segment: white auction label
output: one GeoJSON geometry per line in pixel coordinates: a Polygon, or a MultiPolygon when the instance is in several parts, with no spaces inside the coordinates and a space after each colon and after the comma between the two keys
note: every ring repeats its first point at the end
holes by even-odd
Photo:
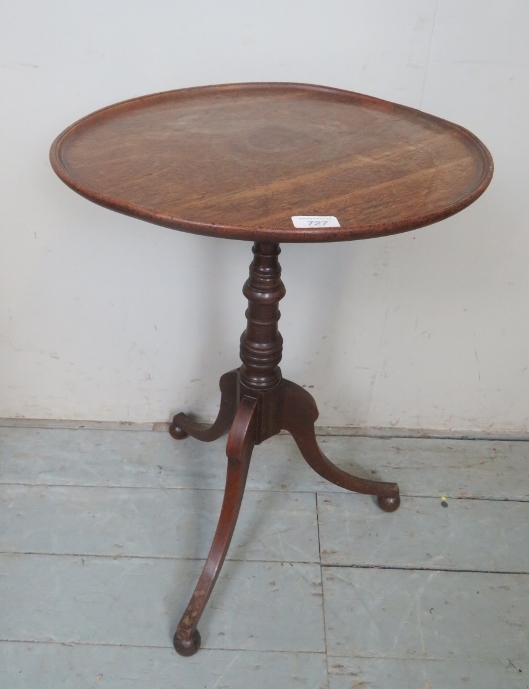
{"type": "Polygon", "coordinates": [[[340,227],[338,220],[335,216],[291,216],[292,221],[295,228],[325,228],[340,227]]]}

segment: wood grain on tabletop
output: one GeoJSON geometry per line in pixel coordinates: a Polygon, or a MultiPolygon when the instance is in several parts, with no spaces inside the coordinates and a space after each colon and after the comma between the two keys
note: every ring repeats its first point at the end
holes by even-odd
{"type": "Polygon", "coordinates": [[[414,109],[343,90],[315,86],[281,83],[277,84],[238,84],[177,90],[129,100],[101,110],[80,120],[62,133],[52,145],[51,161],[55,171],[70,187],[98,204],[157,224],[194,233],[231,238],[280,242],[336,241],[392,234],[430,224],[456,213],[474,201],[489,185],[493,167],[489,152],[475,136],[463,128],[414,109]],[[341,227],[295,229],[291,217],[297,215],[335,215],[341,227]]]}

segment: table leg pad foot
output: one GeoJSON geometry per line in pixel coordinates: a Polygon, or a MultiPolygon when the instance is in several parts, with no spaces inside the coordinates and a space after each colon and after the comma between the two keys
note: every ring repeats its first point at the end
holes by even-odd
{"type": "Polygon", "coordinates": [[[173,422],[173,423],[170,424],[169,431],[170,434],[174,439],[179,440],[188,437],[188,434],[180,427],[173,422]]]}
{"type": "Polygon", "coordinates": [[[397,510],[400,505],[400,495],[394,496],[377,496],[377,502],[379,506],[383,511],[388,512],[392,512],[397,510]]]}
{"type": "Polygon", "coordinates": [[[195,629],[190,639],[185,641],[179,639],[175,633],[173,640],[173,644],[175,649],[178,654],[182,656],[187,657],[194,655],[199,649],[201,645],[201,638],[200,634],[197,629],[195,629]]]}
{"type": "Polygon", "coordinates": [[[238,379],[237,369],[226,373],[222,376],[219,382],[221,393],[221,402],[219,412],[214,424],[207,428],[203,428],[202,425],[194,422],[184,413],[175,414],[169,428],[170,435],[175,439],[179,440],[190,436],[204,442],[210,442],[218,439],[228,431],[234,419],[238,403],[237,391],[238,379]]]}

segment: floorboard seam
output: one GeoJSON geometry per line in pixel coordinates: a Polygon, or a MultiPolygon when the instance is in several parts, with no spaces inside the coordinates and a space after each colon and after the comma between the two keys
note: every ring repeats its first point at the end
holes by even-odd
{"type": "MultiPolygon", "coordinates": [[[[363,660],[396,660],[421,663],[424,662],[456,662],[461,659],[453,656],[439,657],[415,657],[402,655],[398,656],[390,655],[371,655],[360,653],[353,656],[339,655],[334,655],[329,656],[329,661],[333,661],[346,659],[350,661],[363,660]]],[[[510,661],[507,659],[508,663],[504,664],[501,660],[495,658],[475,656],[470,656],[467,660],[474,660],[487,663],[496,664],[498,663],[507,667],[510,661]]],[[[520,662],[528,662],[523,658],[519,659],[514,657],[515,661],[520,662]]],[[[521,671],[515,666],[520,673],[521,671]]]]}
{"type": "MultiPolygon", "coordinates": [[[[213,488],[209,487],[189,487],[154,485],[139,486],[135,485],[75,483],[54,483],[36,482],[0,481],[0,486],[10,486],[54,488],[88,488],[134,490],[156,490],[179,491],[209,491],[224,492],[224,487],[213,488]]],[[[253,492],[258,493],[266,492],[271,493],[279,493],[310,494],[315,493],[329,495],[354,495],[361,498],[360,494],[352,493],[344,489],[340,491],[335,490],[329,491],[322,487],[315,490],[291,489],[276,489],[268,488],[246,488],[245,493],[253,492]]],[[[467,496],[451,496],[448,492],[446,496],[449,500],[468,500],[498,502],[514,502],[525,503],[529,502],[529,496],[519,497],[467,496]]],[[[440,499],[441,495],[423,494],[407,494],[401,492],[401,498],[411,498],[440,499]]]]}
{"type": "MultiPolygon", "coordinates": [[[[200,558],[157,555],[139,555],[105,554],[83,553],[66,553],[48,552],[26,551],[8,551],[2,550],[0,555],[12,555],[48,557],[67,557],[101,559],[118,560],[162,560],[179,561],[202,562],[206,561],[206,556],[200,558]]],[[[300,561],[282,560],[235,558],[226,557],[225,561],[230,562],[280,564],[288,564],[292,566],[302,564],[320,566],[320,562],[316,560],[310,561],[300,561]]]]}
{"type": "MultiPolygon", "coordinates": [[[[225,487],[219,484],[219,488],[205,487],[189,487],[154,485],[145,485],[141,486],[135,485],[110,484],[68,483],[47,483],[12,481],[0,481],[0,486],[21,486],[32,487],[55,488],[91,488],[106,489],[141,490],[193,491],[214,491],[224,493],[225,487]]],[[[287,493],[304,494],[312,494],[316,491],[312,489],[277,489],[265,487],[267,488],[245,488],[245,494],[251,492],[260,493],[265,492],[283,494],[287,493]]],[[[319,490],[318,488],[318,492],[325,492],[319,490]]],[[[339,493],[336,490],[334,494],[339,493]]]]}
{"type": "MultiPolygon", "coordinates": [[[[315,560],[309,561],[300,561],[240,558],[227,558],[226,562],[273,564],[287,564],[291,566],[300,565],[313,565],[318,566],[322,569],[327,568],[352,569],[371,569],[405,571],[415,571],[461,573],[478,573],[508,575],[529,575],[529,570],[493,570],[481,569],[425,567],[396,565],[352,564],[332,563],[321,563],[315,560]]],[[[116,560],[152,560],[171,561],[204,562],[206,558],[148,555],[97,554],[89,553],[67,553],[24,551],[0,551],[0,555],[15,556],[62,557],[116,560]]]]}
{"type": "Polygon", "coordinates": [[[362,564],[357,565],[329,564],[326,563],[321,565],[322,568],[358,569],[371,569],[386,570],[409,571],[443,572],[454,573],[480,573],[506,575],[529,575],[529,571],[523,570],[519,571],[474,569],[456,569],[429,567],[403,566],[381,565],[370,565],[362,564]]]}
{"type": "MultiPolygon", "coordinates": [[[[450,496],[448,491],[445,496],[452,501],[458,500],[459,501],[477,501],[500,502],[523,502],[521,503],[529,502],[529,497],[509,497],[507,498],[503,497],[481,496],[462,495],[450,496]]],[[[442,496],[437,495],[401,494],[401,497],[406,498],[423,498],[440,500],[442,496]]]]}
{"type": "MultiPolygon", "coordinates": [[[[41,645],[75,647],[99,647],[122,648],[154,649],[167,650],[173,650],[173,645],[160,646],[129,644],[94,642],[76,642],[72,641],[65,642],[49,640],[0,639],[0,643],[27,644],[37,644],[41,645]]],[[[294,654],[326,655],[324,651],[312,650],[282,650],[239,648],[228,648],[201,646],[201,650],[229,652],[240,653],[240,652],[257,653],[267,653],[291,655],[294,654]]]]}
{"type": "MultiPolygon", "coordinates": [[[[325,603],[323,579],[323,572],[321,564],[321,559],[322,555],[320,534],[319,513],[318,494],[316,491],[315,495],[316,517],[317,531],[318,545],[320,581],[322,598],[321,597],[322,605],[323,629],[324,640],[325,656],[327,661],[328,644],[327,641],[327,634],[326,632],[327,628],[325,612],[325,603]]],[[[329,673],[328,662],[326,662],[326,667],[327,687],[329,687],[329,673]]]]}

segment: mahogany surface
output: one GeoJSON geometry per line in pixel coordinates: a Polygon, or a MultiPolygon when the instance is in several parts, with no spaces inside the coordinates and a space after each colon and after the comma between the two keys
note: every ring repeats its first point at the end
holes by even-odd
{"type": "Polygon", "coordinates": [[[228,432],[226,488],[218,524],[206,563],[173,638],[175,650],[184,657],[195,654],[202,644],[197,626],[214,586],[228,550],[239,513],[253,448],[284,429],[292,434],[304,459],[319,475],[342,488],[375,496],[381,509],[392,513],[400,504],[398,484],[355,477],[334,465],[318,447],[314,425],[319,414],[314,399],[305,389],[281,377],[282,338],[278,328],[279,303],[285,294],[279,262],[280,242],[333,241],[364,238],[401,232],[438,221],[468,206],[485,190],[492,176],[492,158],[481,142],[461,127],[408,108],[358,94],[321,87],[291,84],[243,84],[180,90],[127,101],[94,113],[68,128],[53,143],[50,156],[55,172],[72,188],[96,203],[151,222],[195,233],[254,241],[252,263],[243,291],[247,299],[246,326],[240,341],[241,366],[220,378],[221,402],[217,420],[206,430],[183,413],[175,414],[169,431],[177,441],[190,436],[208,443],[228,432]],[[295,229],[292,215],[336,215],[341,227],[295,229]]]}
{"type": "Polygon", "coordinates": [[[441,119],[401,105],[342,90],[301,84],[259,83],[202,87],[166,92],[126,101],[95,112],[72,125],[55,140],[51,152],[52,167],[65,183],[90,200],[120,212],[178,230],[227,238],[281,242],[333,241],[357,239],[397,233],[427,225],[454,214],[473,202],[486,188],[492,176],[492,158],[483,144],[467,130],[441,119]],[[296,229],[291,221],[293,215],[331,215],[337,217],[341,227],[296,229]]]}
{"type": "Polygon", "coordinates": [[[193,655],[199,649],[201,640],[196,627],[213,589],[226,555],[234,530],[242,500],[255,440],[253,431],[256,420],[257,399],[244,396],[241,400],[227,441],[226,452],[228,459],[225,493],[217,527],[207,559],[190,601],[180,621],[173,639],[174,647],[180,655],[186,656],[193,655]]]}

